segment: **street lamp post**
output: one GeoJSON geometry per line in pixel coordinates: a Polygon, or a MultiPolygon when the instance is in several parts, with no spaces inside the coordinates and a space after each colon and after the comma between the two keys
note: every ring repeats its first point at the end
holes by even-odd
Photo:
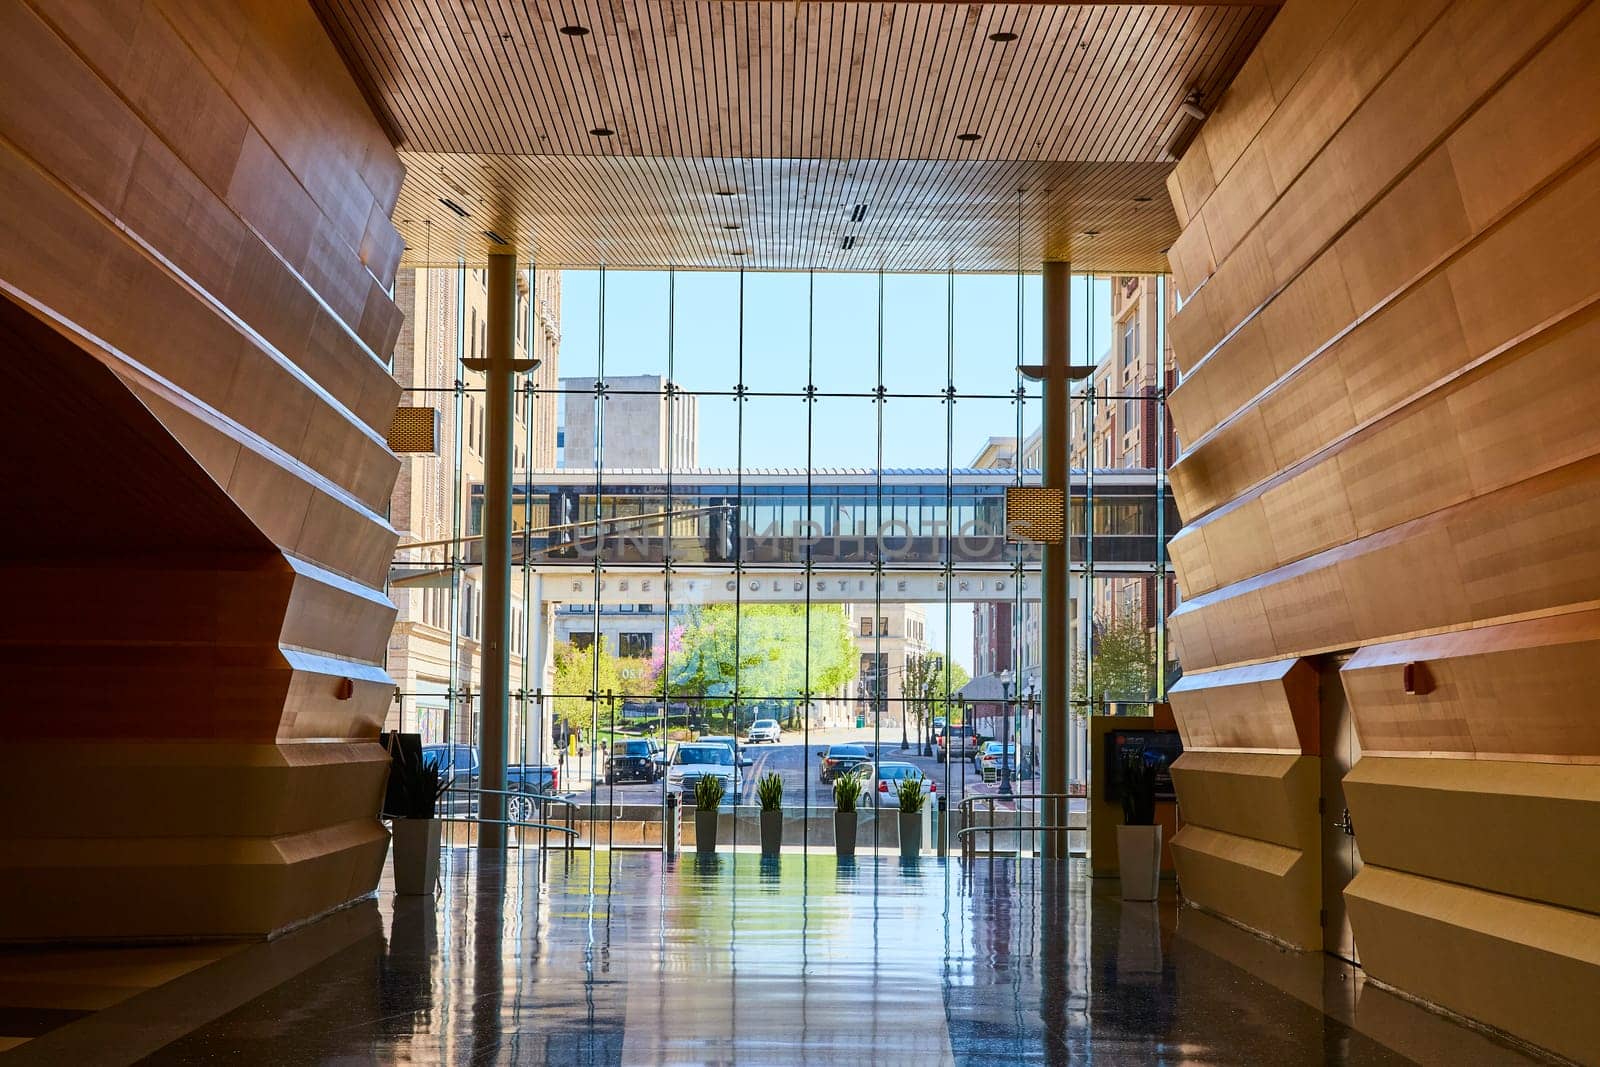
{"type": "Polygon", "coordinates": [[[900,713],[901,725],[901,730],[900,751],[907,751],[909,747],[907,731],[908,703],[905,697],[904,682],[902,682],[902,693],[900,713]]]}
{"type": "MultiPolygon", "coordinates": [[[[1040,768],[1040,754],[1038,750],[1038,718],[1037,679],[1029,681],[1028,700],[1030,723],[1030,759],[1029,764],[1030,778],[1038,778],[1040,768]]],[[[1039,792],[1039,788],[1035,786],[1034,792],[1039,792]]]]}
{"type": "MultiPolygon", "coordinates": [[[[926,758],[933,754],[933,731],[931,711],[931,700],[926,699],[929,689],[925,679],[923,689],[921,706],[923,711],[922,754],[926,758]]],[[[943,663],[942,656],[936,653],[930,656],[933,667],[933,678],[936,684],[944,678],[943,663]]],[[[947,726],[948,724],[948,709],[946,709],[947,726]]]]}
{"type": "Polygon", "coordinates": [[[1013,796],[1013,792],[1009,754],[1011,727],[1011,694],[1012,676],[1010,670],[1003,670],[1000,677],[1003,691],[1001,753],[1001,775],[998,796],[1009,798],[1013,796]]]}

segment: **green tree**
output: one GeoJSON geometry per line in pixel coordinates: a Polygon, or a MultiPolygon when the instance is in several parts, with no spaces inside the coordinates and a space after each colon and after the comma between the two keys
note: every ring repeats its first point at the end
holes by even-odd
{"type": "Polygon", "coordinates": [[[959,691],[971,680],[964,668],[936,652],[908,658],[903,672],[902,689],[908,708],[916,723],[919,736],[926,731],[928,722],[945,713],[947,693],[952,697],[949,707],[955,710],[959,691]]]}
{"type": "Polygon", "coordinates": [[[557,695],[553,702],[555,713],[571,727],[584,730],[587,737],[594,737],[597,717],[601,726],[609,726],[611,712],[605,696],[609,692],[621,696],[625,690],[625,680],[616,658],[603,648],[603,643],[588,647],[580,647],[568,642],[559,643],[554,652],[555,674],[554,687],[557,695]]]}
{"type": "MultiPolygon", "coordinates": [[[[1125,617],[1108,621],[1102,617],[1095,620],[1095,637],[1092,661],[1093,685],[1096,707],[1108,694],[1113,700],[1147,698],[1155,686],[1155,648],[1152,634],[1135,618],[1125,617]]],[[[1085,663],[1089,660],[1080,652],[1074,667],[1074,699],[1081,702],[1087,699],[1085,663]]],[[[1088,706],[1080,702],[1077,707],[1081,709],[1088,706]]]]}
{"type": "Polygon", "coordinates": [[[853,680],[860,669],[842,605],[813,605],[808,626],[805,605],[775,604],[713,604],[696,609],[683,630],[680,650],[674,652],[668,667],[670,692],[675,696],[707,696],[707,707],[725,707],[732,703],[736,691],[746,702],[761,699],[796,700],[810,693],[833,693],[853,680]]]}

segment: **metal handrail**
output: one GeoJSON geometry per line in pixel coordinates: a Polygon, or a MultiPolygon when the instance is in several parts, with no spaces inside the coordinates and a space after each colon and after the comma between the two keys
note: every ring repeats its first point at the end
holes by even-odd
{"type": "Polygon", "coordinates": [[[543,804],[550,803],[566,805],[566,825],[509,819],[490,820],[474,815],[463,817],[441,816],[440,821],[444,822],[512,826],[522,828],[533,828],[541,831],[540,848],[546,847],[550,830],[566,835],[565,847],[570,848],[580,834],[575,827],[578,804],[569,797],[551,794],[533,793],[517,790],[499,790],[478,786],[461,786],[451,785],[441,792],[448,793],[480,794],[484,793],[521,798],[543,804]]]}
{"type": "MultiPolygon", "coordinates": [[[[1014,808],[1014,825],[1002,826],[995,824],[996,803],[1002,801],[1034,800],[1065,801],[1082,798],[1069,793],[1013,793],[1008,798],[997,795],[964,797],[959,803],[964,823],[970,821],[974,814],[973,806],[981,803],[988,805],[989,823],[985,826],[964,825],[956,834],[964,857],[973,855],[976,850],[972,839],[979,833],[988,833],[986,855],[994,856],[994,833],[1000,832],[1033,834],[1071,832],[1085,828],[1071,826],[1070,811],[1067,824],[1033,823],[1024,826],[1020,822],[1021,808],[1014,808]]],[[[1037,810],[1031,810],[1028,814],[1038,814],[1037,810]]]]}

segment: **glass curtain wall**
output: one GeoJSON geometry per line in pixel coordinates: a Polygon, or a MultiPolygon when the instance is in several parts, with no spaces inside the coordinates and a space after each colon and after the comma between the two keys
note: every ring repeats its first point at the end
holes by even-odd
{"type": "MultiPolygon", "coordinates": [[[[847,772],[863,780],[863,810],[892,812],[899,780],[919,776],[954,810],[963,797],[1040,791],[1038,547],[1007,537],[1005,489],[1039,482],[1042,392],[1015,369],[1041,360],[1039,276],[594,271],[523,271],[518,353],[544,361],[521,381],[517,408],[511,734],[512,777],[579,800],[594,844],[657,844],[664,798],[709,775],[727,781],[727,806],[752,813],[758,778],[775,773],[783,782],[787,847],[832,847],[833,781],[847,772]],[[699,742],[731,738],[728,764],[699,742]]],[[[1164,409],[1173,374],[1165,343],[1168,291],[1162,278],[1074,278],[1072,362],[1097,367],[1072,395],[1073,496],[1074,787],[1084,789],[1090,769],[1081,715],[1160,700],[1177,669],[1166,650],[1165,617],[1174,605],[1164,543],[1178,525],[1166,500],[1164,467],[1176,451],[1164,409]]],[[[436,455],[404,457],[392,512],[401,537],[392,592],[400,612],[389,659],[398,688],[391,727],[414,733],[470,780],[479,734],[484,385],[460,362],[480,354],[486,337],[483,271],[467,267],[412,273],[396,289],[409,320],[395,359],[405,404],[435,407],[442,430],[436,455]]],[[[862,847],[894,845],[894,818],[863,821],[862,847]]],[[[732,819],[735,847],[756,843],[754,815],[732,819]]]]}

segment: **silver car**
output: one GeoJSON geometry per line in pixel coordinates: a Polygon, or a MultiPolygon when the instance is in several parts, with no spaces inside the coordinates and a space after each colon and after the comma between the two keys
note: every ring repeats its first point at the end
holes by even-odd
{"type": "Polygon", "coordinates": [[[894,807],[898,805],[898,791],[902,782],[909,779],[918,779],[922,781],[924,794],[931,798],[937,796],[937,786],[919,766],[905,762],[885,762],[874,765],[864,765],[859,769],[866,791],[872,794],[876,805],[882,807],[894,807]]]}
{"type": "Polygon", "coordinates": [[[751,725],[748,731],[746,740],[748,744],[767,743],[777,744],[781,739],[781,729],[778,722],[773,719],[757,719],[751,725]]]}

